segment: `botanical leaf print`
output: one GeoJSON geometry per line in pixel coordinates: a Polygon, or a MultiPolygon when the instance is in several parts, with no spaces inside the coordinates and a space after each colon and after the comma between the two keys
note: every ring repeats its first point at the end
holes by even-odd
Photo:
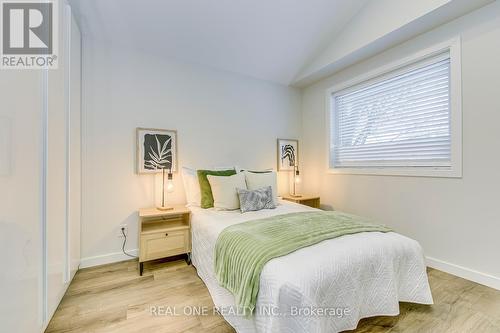
{"type": "Polygon", "coordinates": [[[144,149],[145,147],[144,165],[145,169],[153,170],[166,168],[167,169],[172,168],[172,137],[168,135],[154,134],[145,134],[144,149]]]}

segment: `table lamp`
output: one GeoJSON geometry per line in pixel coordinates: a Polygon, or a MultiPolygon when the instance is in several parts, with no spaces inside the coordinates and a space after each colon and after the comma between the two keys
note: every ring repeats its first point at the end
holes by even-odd
{"type": "Polygon", "coordinates": [[[174,188],[173,180],[173,176],[171,168],[169,170],[167,174],[167,176],[166,185],[165,182],[166,168],[162,168],[162,197],[161,206],[157,207],[157,209],[164,211],[173,209],[173,207],[166,206],[166,192],[171,193],[173,192],[174,188]]]}
{"type": "Polygon", "coordinates": [[[297,164],[294,165],[294,170],[293,187],[293,191],[291,195],[293,197],[300,197],[303,195],[297,194],[296,188],[298,183],[299,185],[301,181],[299,169],[297,164]]]}

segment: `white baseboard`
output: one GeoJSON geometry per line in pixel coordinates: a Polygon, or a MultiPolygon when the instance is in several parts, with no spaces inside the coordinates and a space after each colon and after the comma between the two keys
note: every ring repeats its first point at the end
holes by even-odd
{"type": "Polygon", "coordinates": [[[426,257],[427,266],[471,281],[490,287],[495,289],[500,290],[500,278],[457,265],[453,264],[437,259],[430,257],[426,257]]]}
{"type": "MultiPolygon", "coordinates": [[[[116,253],[111,253],[103,255],[96,256],[83,258],[81,259],[80,268],[86,268],[96,266],[113,263],[133,259],[122,252],[114,252],[116,253]]],[[[127,253],[136,256],[138,255],[138,249],[134,249],[130,250],[127,250],[127,253]]]]}

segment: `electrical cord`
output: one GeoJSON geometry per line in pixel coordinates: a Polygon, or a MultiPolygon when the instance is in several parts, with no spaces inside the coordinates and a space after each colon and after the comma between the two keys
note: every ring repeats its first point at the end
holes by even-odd
{"type": "Polygon", "coordinates": [[[137,258],[138,257],[130,254],[129,254],[125,251],[125,247],[127,240],[127,235],[125,233],[125,228],[121,228],[121,231],[124,237],[124,240],[122,246],[122,252],[126,255],[133,258],[137,258]]]}

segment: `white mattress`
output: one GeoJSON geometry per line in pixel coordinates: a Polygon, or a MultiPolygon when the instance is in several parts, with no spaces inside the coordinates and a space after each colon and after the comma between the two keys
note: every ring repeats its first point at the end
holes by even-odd
{"type": "Polygon", "coordinates": [[[233,295],[218,284],[214,272],[214,248],[218,235],[225,227],[246,221],[287,213],[314,210],[307,207],[282,200],[276,209],[244,213],[237,211],[220,211],[192,207],[192,261],[201,279],[205,282],[216,306],[222,309],[223,317],[240,333],[255,332],[336,332],[356,328],[358,321],[362,318],[380,315],[399,315],[399,301],[429,304],[433,302],[428,282],[423,254],[420,246],[416,241],[393,232],[387,233],[371,232],[348,235],[325,241],[296,251],[285,256],[273,259],[266,264],[261,274],[259,292],[257,300],[257,310],[253,316],[249,318],[234,313],[235,304],[233,295]],[[330,314],[312,313],[311,309],[317,311],[321,309],[330,314]],[[303,311],[301,315],[296,315],[298,310],[303,311]]]}

